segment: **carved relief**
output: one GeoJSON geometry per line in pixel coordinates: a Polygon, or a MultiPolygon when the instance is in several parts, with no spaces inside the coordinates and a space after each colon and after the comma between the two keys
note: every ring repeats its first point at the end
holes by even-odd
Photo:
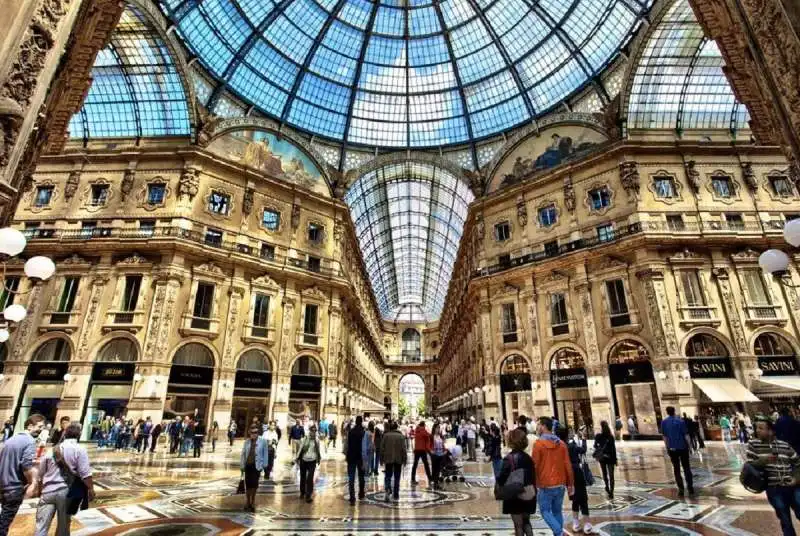
{"type": "Polygon", "coordinates": [[[245,189],[242,205],[242,210],[244,215],[248,216],[252,213],[254,202],[254,189],[249,187],[245,189]]]}
{"type": "Polygon", "coordinates": [[[292,205],[291,221],[291,225],[293,230],[295,230],[299,227],[300,223],[300,206],[296,204],[292,205]]]}
{"type": "Polygon", "coordinates": [[[527,212],[527,208],[524,197],[521,194],[517,199],[517,216],[520,226],[524,228],[527,224],[528,216],[527,212]]]}
{"type": "Polygon", "coordinates": [[[576,199],[571,177],[564,178],[563,190],[564,202],[566,208],[570,213],[574,213],[576,205],[576,199]]]}
{"type": "Polygon", "coordinates": [[[127,169],[124,173],[120,188],[121,198],[123,202],[127,199],[128,195],[133,191],[135,179],[136,171],[133,169],[127,169]]]}
{"type": "Polygon", "coordinates": [[[727,272],[724,268],[718,268],[715,274],[717,283],[719,287],[723,305],[725,308],[734,343],[738,352],[745,354],[750,353],[748,347],[745,337],[743,325],[741,321],[740,314],[734,298],[727,272]]]}
{"type": "Polygon", "coordinates": [[[580,292],[580,298],[583,326],[583,332],[589,364],[600,363],[600,355],[598,346],[592,305],[589,284],[582,285],[576,289],[580,292]]]}
{"type": "Polygon", "coordinates": [[[79,360],[86,359],[90,340],[96,319],[102,296],[106,284],[109,280],[107,276],[99,274],[92,279],[92,287],[89,301],[89,305],[85,316],[77,350],[77,354],[76,358],[79,360]]]}
{"type": "Polygon", "coordinates": [[[67,201],[71,200],[74,196],[77,191],[79,186],[81,173],[78,170],[70,172],[68,177],[64,189],[64,196],[67,201]]]}
{"type": "Polygon", "coordinates": [[[199,191],[199,169],[189,167],[185,169],[181,175],[179,182],[178,194],[181,201],[192,201],[199,191]]]}
{"type": "Polygon", "coordinates": [[[687,178],[687,182],[694,193],[697,194],[700,192],[701,185],[700,174],[696,167],[696,163],[694,160],[690,160],[685,163],[685,169],[687,178]]]}
{"type": "Polygon", "coordinates": [[[238,327],[238,321],[239,311],[244,291],[238,287],[232,287],[229,291],[229,305],[225,339],[225,346],[223,358],[223,368],[232,368],[234,365],[234,352],[236,337],[236,331],[238,327]]]}
{"type": "Polygon", "coordinates": [[[143,355],[143,361],[154,361],[155,353],[158,343],[158,337],[166,294],[166,286],[165,282],[159,281],[156,285],[151,312],[146,334],[146,340],[143,355]]]}
{"type": "Polygon", "coordinates": [[[282,336],[281,350],[280,370],[289,373],[290,350],[291,332],[293,324],[294,308],[294,300],[285,296],[283,303],[282,336]]]}
{"type": "Polygon", "coordinates": [[[754,171],[751,162],[742,162],[741,165],[742,173],[742,177],[745,184],[750,192],[754,194],[757,192],[758,186],[758,182],[754,171]]]}
{"type": "Polygon", "coordinates": [[[29,295],[27,306],[27,315],[19,324],[13,336],[14,349],[9,361],[21,361],[22,357],[29,348],[33,325],[38,315],[42,289],[42,283],[38,281],[33,287],[29,295]]]}
{"type": "Polygon", "coordinates": [[[640,188],[640,177],[637,162],[623,162],[619,164],[620,181],[630,200],[636,200],[639,198],[640,188]]]}

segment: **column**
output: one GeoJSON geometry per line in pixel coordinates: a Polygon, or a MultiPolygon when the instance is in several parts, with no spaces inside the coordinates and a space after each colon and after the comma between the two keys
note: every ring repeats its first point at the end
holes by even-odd
{"type": "Polygon", "coordinates": [[[736,302],[730,279],[729,267],[714,267],[712,273],[718,286],[722,300],[722,306],[736,351],[737,356],[731,356],[734,371],[738,371],[739,379],[742,383],[749,386],[752,382],[751,378],[757,377],[758,371],[760,371],[756,357],[750,350],[745,334],[744,326],[740,312],[742,309],[736,302]]]}
{"type": "Polygon", "coordinates": [[[278,373],[276,377],[277,382],[274,386],[273,392],[275,400],[273,406],[273,419],[277,420],[280,426],[285,427],[288,420],[288,407],[291,377],[291,372],[289,367],[292,356],[291,350],[294,346],[294,310],[297,299],[293,288],[289,288],[292,283],[288,283],[282,304],[283,308],[282,314],[280,338],[278,342],[279,348],[279,354],[278,373]]]}
{"type": "Polygon", "coordinates": [[[323,388],[321,404],[321,414],[325,415],[329,421],[338,417],[338,413],[336,395],[331,391],[338,388],[337,379],[341,348],[342,310],[337,290],[333,291],[331,302],[328,308],[328,317],[329,321],[328,336],[327,375],[325,383],[328,388],[323,388]]]}
{"type": "MultiPolygon", "coordinates": [[[[217,421],[222,426],[230,420],[235,382],[235,357],[240,347],[241,320],[240,316],[242,300],[245,292],[246,282],[240,277],[235,277],[228,291],[229,302],[224,332],[224,338],[222,356],[222,362],[215,375],[218,380],[215,386],[215,396],[213,400],[209,422],[217,421]]],[[[241,269],[236,267],[237,275],[241,275],[241,269]]]]}
{"type": "Polygon", "coordinates": [[[609,420],[613,414],[612,402],[607,365],[601,361],[597,338],[594,311],[592,302],[590,281],[584,279],[576,284],[573,289],[577,295],[581,321],[581,326],[587,357],[585,365],[586,369],[589,394],[591,400],[592,418],[596,428],[602,420],[609,420]]]}

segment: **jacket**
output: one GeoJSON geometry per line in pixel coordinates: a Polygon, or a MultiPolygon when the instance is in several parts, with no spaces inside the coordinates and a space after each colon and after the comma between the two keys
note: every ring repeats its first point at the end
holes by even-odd
{"type": "Polygon", "coordinates": [[[346,455],[346,459],[348,463],[359,462],[362,460],[362,442],[365,432],[363,426],[355,426],[348,432],[348,438],[346,455]]]}
{"type": "Polygon", "coordinates": [[[385,433],[382,439],[381,446],[382,459],[385,464],[407,464],[407,455],[405,437],[397,430],[391,430],[385,433]]]}
{"type": "MultiPolygon", "coordinates": [[[[256,442],[255,463],[255,467],[259,472],[263,470],[267,461],[267,447],[266,443],[262,437],[259,437],[256,442]]],[[[249,453],[251,442],[250,440],[245,440],[240,457],[240,469],[244,471],[249,453]]]]}
{"type": "Polygon", "coordinates": [[[424,426],[418,426],[415,431],[414,438],[414,452],[430,452],[432,449],[432,436],[424,426]]]}
{"type": "Polygon", "coordinates": [[[361,444],[362,446],[362,460],[367,468],[369,468],[375,454],[375,433],[370,433],[367,429],[364,433],[361,444]]]}
{"type": "MultiPolygon", "coordinates": [[[[519,469],[523,469],[524,473],[524,485],[537,485],[535,468],[535,464],[531,458],[527,453],[520,451],[511,451],[503,460],[501,468],[496,481],[497,485],[502,486],[505,484],[513,470],[519,469]]],[[[536,497],[528,502],[518,498],[503,500],[503,514],[530,514],[535,513],[536,507],[536,497]]]]}
{"type": "Polygon", "coordinates": [[[315,451],[316,457],[315,462],[318,463],[321,461],[321,453],[319,440],[314,436],[308,435],[303,438],[297,456],[295,460],[297,462],[303,461],[305,454],[309,447],[312,442],[315,444],[315,451]]]}
{"type": "Polygon", "coordinates": [[[602,434],[596,434],[594,441],[594,451],[593,455],[597,460],[598,462],[617,465],[617,454],[615,444],[615,439],[611,436],[605,436],[602,434]]]}
{"type": "Polygon", "coordinates": [[[535,479],[537,488],[547,488],[561,486],[574,487],[574,476],[566,444],[551,434],[543,434],[534,444],[532,456],[536,474],[535,479]]]}

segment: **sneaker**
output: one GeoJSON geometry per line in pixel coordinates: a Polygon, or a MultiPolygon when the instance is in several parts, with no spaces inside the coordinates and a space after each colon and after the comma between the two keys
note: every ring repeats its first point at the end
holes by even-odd
{"type": "Polygon", "coordinates": [[[309,497],[306,497],[306,503],[311,503],[313,500],[311,496],[307,496],[309,497]]]}
{"type": "Polygon", "coordinates": [[[385,495],[385,502],[390,502],[391,500],[391,494],[387,492],[385,495]]]}
{"type": "Polygon", "coordinates": [[[683,488],[678,491],[678,496],[681,498],[683,498],[685,495],[683,488]]]}
{"type": "Polygon", "coordinates": [[[354,506],[356,503],[356,499],[354,497],[350,497],[349,502],[351,506],[354,506]]]}
{"type": "Polygon", "coordinates": [[[584,534],[592,534],[594,530],[592,525],[590,525],[592,524],[588,522],[584,525],[583,530],[584,534]]]}
{"type": "Polygon", "coordinates": [[[580,523],[578,519],[577,518],[573,520],[572,527],[574,532],[579,532],[581,529],[580,523]]]}

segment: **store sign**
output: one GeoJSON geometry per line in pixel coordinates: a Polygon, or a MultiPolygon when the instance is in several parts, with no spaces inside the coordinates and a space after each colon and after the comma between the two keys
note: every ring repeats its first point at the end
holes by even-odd
{"type": "Polygon", "coordinates": [[[641,362],[636,362],[620,364],[613,364],[609,365],[609,374],[612,385],[647,383],[654,383],[653,369],[650,363],[646,361],[641,362]]]}
{"type": "Polygon", "coordinates": [[[765,357],[758,357],[758,365],[765,376],[781,376],[796,375],[800,374],[798,370],[797,362],[794,356],[769,356],[765,357]]]}
{"type": "Polygon", "coordinates": [[[214,369],[209,367],[202,367],[179,365],[173,365],[170,370],[169,383],[174,384],[199,385],[211,385],[213,380],[214,369]]]}
{"type": "Polygon", "coordinates": [[[551,370],[551,382],[554,388],[573,388],[588,387],[587,376],[586,372],[584,368],[570,368],[566,369],[561,369],[551,370]]]}
{"type": "Polygon", "coordinates": [[[531,391],[531,378],[529,374],[525,373],[520,373],[518,374],[507,374],[501,375],[500,381],[502,392],[510,392],[531,391]]]}
{"type": "Polygon", "coordinates": [[[271,387],[271,373],[267,372],[259,372],[239,370],[236,372],[235,383],[235,388],[248,389],[269,390],[271,387]]]}
{"type": "Polygon", "coordinates": [[[314,392],[321,392],[321,386],[322,378],[318,376],[298,375],[292,375],[290,385],[291,391],[314,392]]]}
{"type": "Polygon", "coordinates": [[[92,382],[121,383],[129,383],[133,381],[135,367],[135,363],[96,363],[93,368],[92,375],[92,382]]]}
{"type": "Polygon", "coordinates": [[[726,357],[724,358],[699,358],[689,359],[689,370],[692,378],[698,379],[709,378],[735,378],[734,373],[731,366],[730,359],[726,357]]]}
{"type": "Polygon", "coordinates": [[[59,383],[63,382],[63,377],[68,371],[68,362],[33,362],[29,365],[26,377],[27,381],[55,383],[59,383]]]}

